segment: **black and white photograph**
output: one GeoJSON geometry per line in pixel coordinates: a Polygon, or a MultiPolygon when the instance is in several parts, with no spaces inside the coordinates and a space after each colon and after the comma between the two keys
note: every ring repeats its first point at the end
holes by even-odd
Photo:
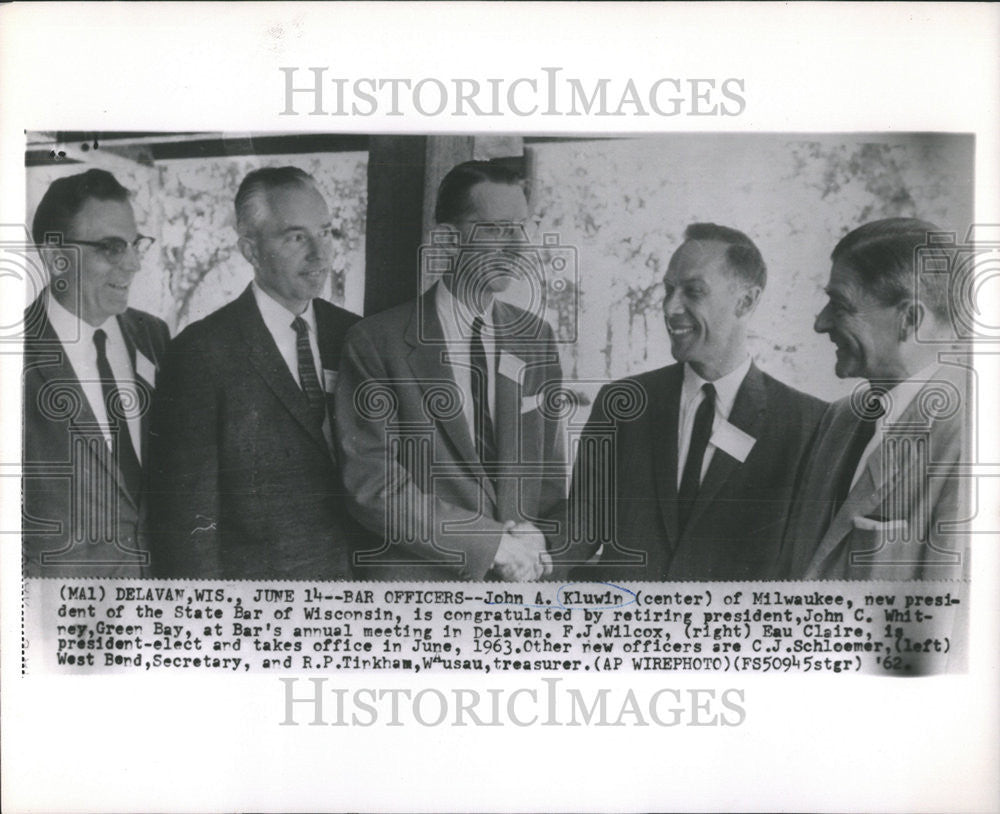
{"type": "MultiPolygon", "coordinates": [[[[193,32],[181,6],[138,4],[52,34],[76,58],[88,51],[73,32],[109,42],[108,67],[137,50],[121,38],[155,15],[162,52],[190,59],[172,80],[145,66],[122,88],[87,64],[94,87],[50,85],[61,113],[3,81],[3,218],[3,565],[4,777],[9,810],[828,810],[988,811],[996,795],[996,596],[995,283],[999,249],[997,89],[925,114],[926,94],[900,78],[916,59],[902,44],[969,34],[968,64],[997,66],[999,49],[975,25],[999,22],[988,6],[961,3],[949,23],[944,7],[814,6],[834,28],[821,36],[801,8],[753,5],[758,22],[729,5],[591,4],[594,20],[570,20],[569,4],[378,4],[238,6],[230,45],[259,91],[232,84],[239,72],[191,49],[227,24],[210,4],[190,4],[207,28],[182,45],[164,32],[193,32]],[[802,38],[850,58],[858,31],[888,47],[865,64],[811,65],[790,76],[791,54],[761,53],[793,22],[802,38]],[[529,52],[542,34],[478,64],[473,54],[526,23],[559,23],[570,36],[551,57],[529,52]],[[670,29],[717,33],[706,56],[643,60],[628,42],[656,43],[670,29]],[[594,66],[583,55],[612,18],[623,22],[594,66]],[[426,49],[453,40],[443,21],[469,26],[442,63],[426,49]],[[851,780],[827,796],[819,790],[839,766],[851,780]],[[795,109],[811,79],[828,99],[795,109]],[[107,755],[113,789],[98,783],[97,752],[107,755]],[[666,760],[687,779],[652,782],[666,760]],[[34,757],[67,725],[48,764],[34,757]],[[391,35],[364,51],[377,20],[391,35]],[[830,17],[857,8],[857,26],[830,17]],[[847,90],[862,75],[883,84],[847,90]],[[605,771],[579,773],[597,755],[605,771]],[[65,775],[68,755],[89,755],[65,775]]],[[[41,64],[24,45],[52,13],[9,8],[13,66],[41,64]]],[[[960,87],[942,52],[932,63],[960,87]]]]}
{"type": "Polygon", "coordinates": [[[826,579],[954,579],[969,576],[968,504],[961,471],[972,383],[965,237],[972,223],[973,139],[961,134],[678,135],[640,138],[165,134],[30,133],[27,158],[37,292],[26,313],[24,412],[24,550],[26,576],[332,580],[619,581],[826,579]]]}

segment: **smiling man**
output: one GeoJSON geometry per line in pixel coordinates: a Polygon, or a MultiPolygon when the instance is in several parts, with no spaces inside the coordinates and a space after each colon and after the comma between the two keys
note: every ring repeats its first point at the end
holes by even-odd
{"type": "Polygon", "coordinates": [[[140,267],[140,256],[154,240],[138,233],[128,191],[107,171],[95,169],[53,181],[37,207],[32,233],[50,278],[49,285],[25,313],[23,492],[25,574],[32,576],[139,576],[145,574],[148,556],[141,541],[145,508],[141,498],[144,469],[147,463],[148,409],[156,379],[156,370],[170,336],[164,321],[128,306],[129,289],[140,267]]]}
{"type": "Polygon", "coordinates": [[[545,385],[559,387],[562,374],[552,330],[536,313],[530,313],[496,298],[523,274],[518,254],[532,251],[525,228],[529,208],[519,177],[499,164],[470,160],[451,169],[439,186],[435,214],[438,235],[449,239],[438,260],[449,269],[421,298],[367,318],[350,330],[345,342],[344,367],[337,387],[338,445],[351,511],[372,532],[385,540],[380,550],[360,554],[357,560],[374,579],[527,580],[543,577],[551,568],[547,546],[562,530],[558,515],[565,506],[565,465],[559,420],[543,413],[538,399],[545,385]]]}
{"type": "Polygon", "coordinates": [[[153,571],[161,576],[239,579],[276,578],[325,580],[350,577],[347,550],[357,529],[343,510],[339,474],[332,447],[334,417],[332,396],[344,335],[358,317],[319,297],[331,270],[333,240],[337,239],[326,203],[310,175],[294,167],[255,169],[242,181],[235,202],[239,249],[254,271],[254,279],[240,297],[204,319],[187,327],[169,348],[153,413],[151,486],[153,571]]]}
{"type": "Polygon", "coordinates": [[[792,578],[857,579],[937,579],[968,575],[965,536],[955,528],[966,516],[959,469],[969,388],[968,371],[952,347],[955,336],[950,312],[949,291],[954,264],[946,249],[935,246],[929,237],[943,230],[929,222],[896,217],[865,224],[846,235],[834,248],[825,306],[815,320],[815,331],[828,335],[836,348],[836,376],[865,379],[852,395],[831,405],[821,423],[816,444],[803,473],[785,540],[792,578]],[[920,253],[932,259],[931,273],[921,273],[920,253]]]}
{"type": "Polygon", "coordinates": [[[668,580],[725,580],[774,578],[777,574],[781,532],[786,521],[796,471],[823,410],[824,403],[780,383],[756,367],[747,349],[747,328],[766,283],[766,267],[757,246],[742,232],[708,222],[688,226],[684,241],[671,258],[664,279],[664,315],[676,364],[608,385],[599,393],[579,447],[570,501],[571,533],[575,538],[567,556],[574,563],[584,562],[603,546],[600,561],[579,569],[581,578],[668,580]],[[620,400],[627,391],[639,394],[637,415],[623,415],[620,400]],[[611,458],[604,458],[600,445],[589,440],[607,436],[613,430],[611,458]]]}

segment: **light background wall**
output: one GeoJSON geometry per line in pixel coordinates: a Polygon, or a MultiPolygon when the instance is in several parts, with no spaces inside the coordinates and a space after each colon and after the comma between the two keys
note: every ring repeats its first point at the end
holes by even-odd
{"type": "MultiPolygon", "coordinates": [[[[588,395],[602,381],[671,363],[669,344],[662,318],[662,275],[689,222],[710,221],[742,229],[759,245],[769,269],[769,282],[754,320],[750,349],[763,369],[799,388],[831,400],[847,392],[852,384],[833,377],[833,345],[812,331],[813,318],[821,307],[832,247],[846,232],[867,221],[892,216],[921,216],[963,236],[972,222],[973,138],[954,134],[673,134],[645,138],[524,140],[523,149],[530,179],[532,206],[541,233],[557,234],[560,246],[575,248],[577,284],[549,290],[547,316],[563,339],[564,372],[588,395]]],[[[94,150],[86,163],[110,169],[133,193],[140,230],[158,239],[132,289],[131,304],[164,317],[175,332],[234,298],[251,279],[251,270],[237,250],[232,201],[242,176],[257,166],[295,164],[314,175],[345,238],[339,245],[327,298],[360,313],[364,302],[368,154],[363,151],[151,160],[138,147],[131,161],[94,150]]],[[[88,164],[28,167],[28,218],[48,185],[57,176],[83,171],[88,164]]],[[[509,138],[505,150],[521,150],[521,139],[509,138]]]]}

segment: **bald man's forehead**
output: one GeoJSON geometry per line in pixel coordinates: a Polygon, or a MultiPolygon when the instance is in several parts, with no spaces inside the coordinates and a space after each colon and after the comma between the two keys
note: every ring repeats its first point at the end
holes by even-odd
{"type": "Polygon", "coordinates": [[[685,275],[696,273],[703,270],[720,271],[729,271],[726,255],[728,244],[715,240],[688,240],[683,243],[672,256],[668,265],[668,273],[685,275]]]}

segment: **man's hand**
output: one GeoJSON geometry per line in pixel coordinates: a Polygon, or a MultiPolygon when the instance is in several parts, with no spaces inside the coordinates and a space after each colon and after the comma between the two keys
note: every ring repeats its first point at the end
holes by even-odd
{"type": "Polygon", "coordinates": [[[547,552],[545,539],[541,532],[531,523],[515,523],[507,521],[494,561],[494,569],[501,578],[507,581],[529,581],[539,579],[552,572],[552,563],[550,556],[547,552]]]}

